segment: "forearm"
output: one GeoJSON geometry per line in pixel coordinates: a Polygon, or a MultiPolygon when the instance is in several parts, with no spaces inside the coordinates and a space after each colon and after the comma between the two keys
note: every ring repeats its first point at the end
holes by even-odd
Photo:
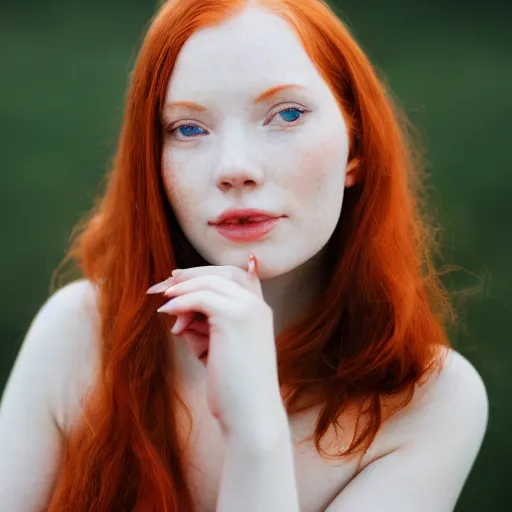
{"type": "Polygon", "coordinates": [[[288,512],[299,512],[299,505],[293,459],[292,443],[287,420],[271,432],[261,436],[254,436],[243,439],[233,439],[227,438],[224,463],[216,512],[267,512],[271,511],[288,512]]]}

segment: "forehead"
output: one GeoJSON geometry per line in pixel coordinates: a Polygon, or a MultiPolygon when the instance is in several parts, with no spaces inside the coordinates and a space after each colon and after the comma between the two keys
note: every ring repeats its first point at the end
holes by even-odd
{"type": "Polygon", "coordinates": [[[313,89],[325,86],[321,77],[306,52],[296,34],[286,21],[274,14],[255,8],[249,8],[221,25],[197,31],[187,40],[178,57],[170,82],[167,94],[169,101],[177,101],[190,99],[207,101],[210,96],[220,97],[229,95],[230,99],[247,94],[253,95],[263,88],[273,86],[280,83],[296,83],[313,89]]]}

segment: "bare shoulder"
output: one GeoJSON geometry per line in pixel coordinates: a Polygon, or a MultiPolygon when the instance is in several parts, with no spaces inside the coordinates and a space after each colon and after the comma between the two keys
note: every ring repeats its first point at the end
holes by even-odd
{"type": "Polygon", "coordinates": [[[66,432],[79,413],[81,399],[93,383],[95,373],[98,369],[100,329],[95,287],[87,280],[79,280],[66,285],[49,297],[39,310],[31,324],[17,358],[8,385],[26,386],[28,380],[37,383],[40,393],[44,393],[52,415],[62,431],[66,432]]]}
{"type": "Polygon", "coordinates": [[[413,399],[405,411],[408,421],[414,419],[418,424],[428,428],[436,427],[454,429],[458,427],[464,428],[468,441],[472,438],[474,442],[479,442],[486,428],[488,417],[488,398],[485,385],[480,375],[470,361],[453,349],[443,349],[446,359],[440,372],[432,375],[424,384],[418,386],[413,399]]]}
{"type": "Polygon", "coordinates": [[[99,359],[98,314],[94,289],[87,281],[78,281],[64,287],[52,295],[42,306],[31,323],[5,387],[0,405],[0,498],[3,510],[41,510],[41,504],[48,502],[62,458],[64,447],[63,441],[71,425],[80,415],[82,399],[93,382],[99,359]]]}
{"type": "Polygon", "coordinates": [[[327,508],[327,512],[336,512],[344,510],[376,510],[393,512],[406,511],[429,512],[433,510],[441,512],[453,511],[464,484],[476,459],[485,434],[488,416],[488,397],[482,379],[474,367],[465,357],[453,350],[447,350],[444,368],[439,372],[431,375],[422,385],[418,385],[410,402],[383,423],[363,460],[363,467],[327,508]]]}
{"type": "Polygon", "coordinates": [[[90,281],[83,279],[69,283],[57,290],[54,294],[50,296],[42,306],[35,318],[35,320],[44,318],[45,321],[51,321],[57,319],[62,323],[73,322],[74,318],[66,314],[70,314],[78,315],[83,319],[92,316],[97,316],[96,289],[90,281]]]}
{"type": "Polygon", "coordinates": [[[97,355],[98,347],[100,322],[97,304],[97,292],[93,285],[87,280],[79,280],[66,285],[57,291],[44,303],[31,324],[26,340],[35,339],[34,343],[41,345],[41,349],[47,351],[55,357],[53,363],[57,366],[65,366],[70,364],[75,370],[78,363],[84,360],[90,360],[91,356],[97,355]]]}
{"type": "Polygon", "coordinates": [[[379,432],[372,452],[381,454],[409,446],[423,445],[428,448],[434,442],[437,450],[447,450],[455,457],[460,449],[461,456],[476,455],[483,440],[488,421],[489,403],[485,385],[479,373],[469,360],[453,349],[443,349],[444,365],[440,371],[431,375],[426,382],[416,387],[412,400],[402,409],[387,420],[379,432]]]}

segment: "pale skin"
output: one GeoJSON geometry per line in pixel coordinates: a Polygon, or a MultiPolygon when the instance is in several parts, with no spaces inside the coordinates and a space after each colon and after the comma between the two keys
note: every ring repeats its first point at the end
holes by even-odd
{"type": "MultiPolygon", "coordinates": [[[[163,119],[170,127],[195,125],[202,129],[183,129],[179,140],[169,133],[164,142],[162,168],[168,198],[188,239],[213,266],[189,269],[178,275],[178,283],[166,293],[177,298],[161,312],[185,316],[198,310],[210,317],[210,352],[206,367],[197,360],[196,339],[186,332],[170,337],[178,358],[181,383],[194,417],[195,452],[201,472],[190,471],[197,512],[218,511],[350,512],[381,511],[452,511],[481,445],[487,422],[488,402],[483,382],[471,363],[453,350],[441,375],[418,389],[409,405],[385,423],[362,460],[363,471],[357,473],[353,461],[339,460],[337,466],[324,464],[310,444],[299,446],[295,439],[311,432],[317,411],[288,419],[281,402],[275,364],[275,335],[304,312],[320,291],[327,277],[322,272],[322,253],[341,212],[344,189],[357,180],[357,170],[347,163],[348,139],[343,118],[333,96],[286,22],[270,14],[253,8],[221,26],[196,33],[184,47],[169,85],[167,102],[193,102],[207,108],[201,112],[167,107],[163,119]],[[265,240],[240,245],[222,238],[206,223],[229,206],[272,209],[288,216],[265,240]],[[263,92],[282,84],[299,84],[305,89],[288,88],[260,103],[253,102],[263,92]],[[297,106],[309,112],[288,127],[289,116],[278,113],[297,106]],[[258,258],[259,276],[248,272],[247,257],[252,251],[258,258]]],[[[81,280],[65,287],[48,300],[32,323],[6,387],[0,409],[0,501],[5,509],[14,512],[34,511],[49,500],[61,459],[63,439],[81,415],[81,400],[94,383],[99,361],[99,323],[94,288],[81,280]]],[[[350,431],[350,416],[341,419],[350,431]]],[[[341,446],[346,439],[331,439],[341,446]]],[[[162,293],[171,286],[164,282],[162,293]]]]}

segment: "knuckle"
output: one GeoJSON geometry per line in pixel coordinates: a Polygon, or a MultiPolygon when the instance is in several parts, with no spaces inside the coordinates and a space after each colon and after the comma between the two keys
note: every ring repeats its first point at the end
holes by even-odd
{"type": "Polygon", "coordinates": [[[229,277],[234,281],[240,281],[241,273],[240,274],[241,269],[239,267],[233,266],[229,266],[229,277]]]}
{"type": "Polygon", "coordinates": [[[211,275],[208,280],[212,288],[216,289],[221,288],[224,283],[224,279],[222,276],[218,275],[211,275]]]}
{"type": "Polygon", "coordinates": [[[245,320],[249,314],[250,310],[245,301],[237,300],[232,303],[229,309],[228,313],[232,320],[245,320]]]}

